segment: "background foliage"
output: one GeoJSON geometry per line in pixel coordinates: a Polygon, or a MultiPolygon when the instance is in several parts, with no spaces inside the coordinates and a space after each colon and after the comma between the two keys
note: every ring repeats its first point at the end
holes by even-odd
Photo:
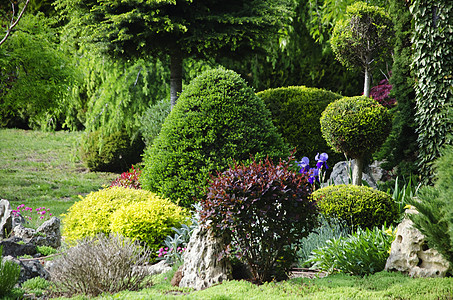
{"type": "Polygon", "coordinates": [[[418,165],[422,174],[428,179],[432,176],[431,164],[440,154],[440,150],[444,144],[452,143],[451,136],[453,119],[448,116],[448,111],[452,109],[453,101],[453,50],[450,46],[453,42],[453,2],[446,0],[439,1],[425,0],[414,0],[410,8],[414,21],[414,32],[413,41],[414,51],[412,67],[416,77],[416,116],[418,140],[420,151],[418,165]]]}

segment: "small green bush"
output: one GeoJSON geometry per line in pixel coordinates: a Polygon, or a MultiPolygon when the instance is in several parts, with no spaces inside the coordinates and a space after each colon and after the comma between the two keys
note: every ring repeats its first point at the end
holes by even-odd
{"type": "Polygon", "coordinates": [[[392,228],[386,230],[383,226],[382,229],[376,227],[372,230],[363,230],[359,228],[355,233],[351,234],[346,237],[334,238],[328,241],[326,246],[312,251],[312,254],[308,262],[312,264],[313,268],[317,268],[331,273],[337,270],[354,275],[358,275],[362,276],[368,274],[372,274],[383,270],[386,263],[391,245],[394,239],[392,228]]]}
{"type": "Polygon", "coordinates": [[[351,158],[362,158],[364,154],[372,154],[376,149],[382,145],[391,131],[392,119],[390,114],[387,109],[371,98],[361,96],[355,97],[345,97],[329,104],[322,114],[320,121],[322,135],[330,146],[337,152],[344,153],[351,158]]]}
{"type": "Polygon", "coordinates": [[[131,139],[125,131],[119,131],[108,136],[103,136],[99,130],[86,135],[82,141],[80,149],[82,160],[91,171],[120,172],[125,171],[132,165],[140,161],[144,147],[144,143],[138,138],[131,142],[131,139]]]}
{"type": "Polygon", "coordinates": [[[154,140],[160,132],[163,124],[166,118],[169,114],[171,110],[171,106],[170,99],[164,99],[149,107],[142,116],[140,129],[141,133],[146,145],[151,145],[154,140]]]}
{"type": "Polygon", "coordinates": [[[210,174],[227,169],[233,160],[240,161],[249,160],[251,155],[263,158],[268,155],[271,159],[288,156],[289,151],[270,119],[270,114],[261,100],[237,73],[223,69],[212,69],[201,74],[188,85],[181,94],[176,105],[166,119],[159,134],[152,145],[145,150],[144,163],[145,167],[141,178],[143,188],[160,194],[187,207],[202,197],[210,174]]]}
{"type": "Polygon", "coordinates": [[[58,253],[58,250],[55,249],[51,247],[47,246],[37,246],[36,248],[38,253],[39,253],[44,256],[47,256],[58,253]]]}
{"type": "Polygon", "coordinates": [[[282,136],[285,142],[289,144],[292,149],[296,148],[298,154],[309,157],[315,157],[316,153],[326,152],[329,156],[331,162],[336,163],[345,157],[331,150],[322,136],[319,122],[322,113],[329,103],[341,98],[341,95],[326,90],[315,88],[310,88],[303,86],[292,86],[290,87],[270,89],[257,93],[257,94],[264,102],[266,106],[270,111],[272,120],[278,131],[282,136]]]}
{"type": "Polygon", "coordinates": [[[108,234],[112,232],[119,232],[128,237],[134,239],[138,239],[144,242],[150,243],[152,247],[163,242],[166,236],[172,232],[171,227],[173,226],[178,227],[190,217],[186,210],[176,205],[167,199],[164,199],[149,191],[119,187],[111,187],[96,192],[92,192],[69,208],[68,212],[63,219],[63,233],[67,241],[70,242],[86,237],[92,237],[99,233],[108,234]]]}
{"type": "Polygon", "coordinates": [[[19,278],[20,272],[20,266],[12,261],[4,260],[2,255],[3,253],[3,246],[0,246],[0,297],[8,295],[12,290],[17,282],[19,278]]]}
{"type": "Polygon", "coordinates": [[[40,276],[29,279],[22,284],[21,288],[29,294],[33,294],[38,297],[42,296],[45,291],[50,287],[50,282],[40,276]]]}
{"type": "Polygon", "coordinates": [[[397,205],[393,199],[389,194],[379,191],[369,187],[350,185],[332,185],[317,190],[312,194],[318,205],[322,214],[329,218],[337,218],[346,222],[351,227],[372,228],[376,226],[381,226],[385,224],[390,224],[398,218],[398,209],[397,205]]]}

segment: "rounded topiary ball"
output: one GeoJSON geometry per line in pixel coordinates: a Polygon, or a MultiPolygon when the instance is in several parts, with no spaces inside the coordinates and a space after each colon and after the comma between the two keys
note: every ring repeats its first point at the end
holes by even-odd
{"type": "Polygon", "coordinates": [[[171,199],[176,202],[188,207],[203,196],[203,190],[207,185],[208,175],[226,170],[233,160],[240,161],[248,160],[251,156],[276,158],[287,157],[289,151],[270,119],[270,114],[262,101],[237,73],[223,69],[213,69],[203,73],[196,78],[185,88],[171,112],[165,120],[160,133],[154,141],[152,145],[145,150],[144,165],[141,181],[144,189],[148,189],[171,199]]]}
{"type": "Polygon", "coordinates": [[[385,223],[389,225],[398,218],[398,210],[397,205],[391,196],[386,193],[379,191],[369,187],[352,185],[332,185],[317,190],[312,195],[323,215],[345,221],[350,226],[358,226],[363,229],[368,228],[372,228],[376,226],[381,226],[385,223]]]}
{"type": "Polygon", "coordinates": [[[317,153],[327,152],[329,156],[329,162],[334,164],[345,157],[332,151],[323,138],[321,132],[319,120],[323,112],[329,103],[342,98],[342,96],[327,90],[302,86],[293,86],[271,89],[257,93],[271,113],[272,120],[278,131],[282,136],[285,142],[289,144],[292,149],[296,148],[298,157],[306,156],[313,159],[317,153]]]}
{"type": "Polygon", "coordinates": [[[345,153],[348,157],[355,158],[360,158],[367,153],[372,153],[381,146],[391,131],[392,118],[388,110],[373,99],[363,96],[358,96],[354,97],[345,97],[329,104],[322,114],[320,121],[322,135],[327,142],[335,151],[345,153]]]}

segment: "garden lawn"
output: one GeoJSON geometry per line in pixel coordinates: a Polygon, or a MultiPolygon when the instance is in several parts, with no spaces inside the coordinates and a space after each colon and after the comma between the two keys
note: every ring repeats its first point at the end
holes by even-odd
{"type": "Polygon", "coordinates": [[[111,173],[90,172],[83,166],[78,155],[79,142],[83,132],[68,132],[64,131],[50,132],[31,131],[12,129],[0,129],[0,198],[10,200],[13,208],[22,203],[33,208],[44,206],[49,209],[56,217],[66,212],[69,207],[78,199],[78,195],[84,195],[92,191],[96,191],[109,184],[118,175],[111,173]]]}
{"type": "MultiPolygon", "coordinates": [[[[229,281],[201,291],[193,291],[186,289],[173,288],[170,284],[172,272],[154,277],[155,285],[150,288],[144,289],[138,292],[125,291],[114,295],[99,296],[95,299],[122,299],[126,300],[153,299],[189,299],[246,300],[279,299],[364,299],[370,300],[377,299],[406,299],[410,300],[453,299],[453,278],[438,278],[434,279],[420,278],[413,278],[397,273],[380,272],[366,277],[351,276],[343,274],[337,274],[315,279],[297,278],[286,281],[266,284],[258,286],[246,281],[229,281]]],[[[77,296],[72,299],[89,299],[83,296],[77,296]]]]}

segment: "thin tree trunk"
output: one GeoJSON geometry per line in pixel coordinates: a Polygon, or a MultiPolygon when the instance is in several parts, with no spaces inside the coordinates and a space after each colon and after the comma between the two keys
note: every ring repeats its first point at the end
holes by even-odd
{"type": "Polygon", "coordinates": [[[364,88],[363,95],[367,97],[371,96],[370,95],[370,86],[371,74],[368,65],[365,67],[365,71],[364,88]]]}
{"type": "Polygon", "coordinates": [[[354,163],[352,175],[352,184],[354,185],[358,185],[358,186],[362,185],[362,181],[363,165],[363,157],[359,157],[361,158],[356,158],[354,161],[354,163]]]}
{"type": "Polygon", "coordinates": [[[171,110],[176,103],[179,96],[182,91],[182,82],[183,58],[181,52],[175,52],[171,54],[170,61],[170,84],[171,110]]]}

